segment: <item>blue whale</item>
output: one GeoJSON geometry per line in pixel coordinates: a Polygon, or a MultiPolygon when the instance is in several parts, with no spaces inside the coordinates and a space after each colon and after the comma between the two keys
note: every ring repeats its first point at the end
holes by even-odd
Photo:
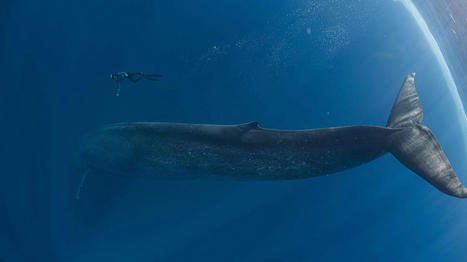
{"type": "Polygon", "coordinates": [[[292,131],[266,129],[259,126],[257,122],[235,125],[215,125],[147,122],[121,123],[107,126],[87,136],[80,148],[79,155],[87,170],[123,176],[135,176],[159,179],[191,179],[209,177],[225,177],[243,180],[278,180],[301,179],[334,173],[355,167],[373,160],[389,152],[393,154],[400,162],[444,193],[461,198],[467,198],[467,190],[458,179],[450,163],[430,129],[422,125],[423,112],[414,83],[414,73],[406,77],[392,110],[386,127],[370,126],[354,126],[292,131]]]}

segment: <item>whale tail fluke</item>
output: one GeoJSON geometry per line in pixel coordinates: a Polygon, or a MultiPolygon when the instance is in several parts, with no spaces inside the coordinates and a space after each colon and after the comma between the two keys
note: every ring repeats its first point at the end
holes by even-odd
{"type": "Polygon", "coordinates": [[[389,150],[400,162],[441,191],[449,195],[461,198],[467,198],[467,189],[461,183],[457,177],[449,161],[435,137],[428,127],[421,125],[423,114],[422,108],[414,83],[415,72],[406,77],[392,110],[386,127],[400,129],[400,131],[395,133],[390,137],[389,150]]]}
{"type": "Polygon", "coordinates": [[[417,124],[421,124],[423,117],[423,112],[420,100],[417,91],[416,91],[414,82],[415,72],[406,77],[400,90],[397,98],[393,106],[390,116],[388,120],[387,127],[395,128],[399,127],[410,126],[417,124]]]}

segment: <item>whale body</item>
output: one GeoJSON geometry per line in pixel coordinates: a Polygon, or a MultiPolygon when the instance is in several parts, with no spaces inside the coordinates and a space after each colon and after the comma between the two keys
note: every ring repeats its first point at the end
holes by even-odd
{"type": "Polygon", "coordinates": [[[292,131],[266,129],[259,126],[258,121],[237,125],[216,125],[146,122],[122,123],[106,126],[87,136],[80,149],[80,156],[87,170],[109,173],[114,175],[147,177],[158,179],[193,179],[211,177],[232,178],[242,180],[283,180],[308,178],[334,173],[355,167],[373,160],[389,152],[407,167],[446,194],[462,198],[467,198],[467,190],[459,181],[451,165],[431,131],[421,124],[423,113],[420,101],[414,85],[414,74],[410,74],[405,79],[394,105],[386,127],[370,126],[354,126],[292,131]]]}

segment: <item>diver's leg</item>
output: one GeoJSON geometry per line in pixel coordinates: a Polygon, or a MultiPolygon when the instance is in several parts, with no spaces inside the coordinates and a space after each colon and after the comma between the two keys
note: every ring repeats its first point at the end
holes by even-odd
{"type": "Polygon", "coordinates": [[[135,83],[142,79],[143,78],[143,74],[139,72],[134,72],[132,73],[128,73],[128,79],[134,83],[135,83]]]}
{"type": "Polygon", "coordinates": [[[163,76],[160,74],[146,74],[144,75],[145,79],[156,81],[157,81],[161,80],[159,78],[163,76]]]}
{"type": "Polygon", "coordinates": [[[134,83],[136,83],[138,81],[135,77],[135,75],[138,73],[128,73],[127,79],[128,79],[134,83]]]}
{"type": "Polygon", "coordinates": [[[161,77],[164,75],[160,74],[145,74],[145,76],[157,77],[161,77]]]}

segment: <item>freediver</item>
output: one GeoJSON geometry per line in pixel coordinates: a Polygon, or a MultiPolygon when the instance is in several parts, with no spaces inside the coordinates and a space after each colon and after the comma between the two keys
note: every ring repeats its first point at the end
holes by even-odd
{"type": "Polygon", "coordinates": [[[120,92],[120,81],[122,81],[126,79],[128,79],[134,83],[136,83],[142,79],[144,78],[145,79],[153,81],[159,81],[162,76],[161,74],[147,74],[143,72],[118,72],[110,74],[110,78],[115,81],[116,81],[117,85],[117,91],[116,96],[119,96],[120,92]]]}

